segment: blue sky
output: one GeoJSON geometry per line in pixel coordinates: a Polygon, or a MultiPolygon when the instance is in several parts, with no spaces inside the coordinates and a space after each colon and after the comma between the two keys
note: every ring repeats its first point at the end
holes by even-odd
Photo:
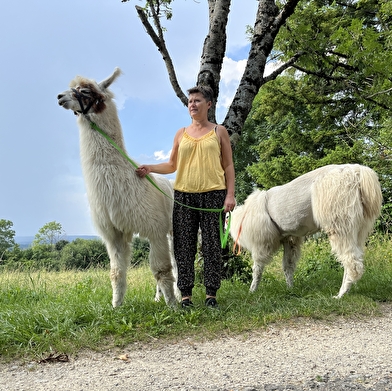
{"type": "MultiPolygon", "coordinates": [[[[1,160],[0,183],[0,218],[12,221],[16,236],[35,235],[42,226],[51,221],[58,221],[68,235],[96,235],[91,222],[80,164],[78,130],[73,113],[58,106],[56,96],[67,88],[71,80],[78,74],[100,81],[110,75],[117,65],[124,73],[112,87],[118,107],[128,154],[139,163],[151,163],[168,156],[176,130],[189,123],[189,114],[172,90],[162,58],[141,24],[134,6],[144,5],[144,1],[134,0],[124,4],[119,0],[98,0],[36,1],[22,0],[3,2],[0,17],[0,61],[2,92],[0,99],[2,125],[0,129],[1,160]]],[[[176,69],[180,85],[184,91],[195,84],[202,46],[208,27],[208,6],[206,1],[176,0],[173,4],[173,19],[164,23],[167,29],[166,42],[176,69]]],[[[228,28],[228,50],[222,75],[221,94],[219,101],[218,121],[222,121],[240,78],[245,62],[249,45],[245,35],[246,24],[253,25],[258,2],[254,0],[233,0],[228,28]]]]}

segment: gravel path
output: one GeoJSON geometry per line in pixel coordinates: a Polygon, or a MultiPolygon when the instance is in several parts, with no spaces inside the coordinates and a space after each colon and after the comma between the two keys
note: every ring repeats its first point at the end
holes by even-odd
{"type": "Polygon", "coordinates": [[[65,390],[69,391],[154,390],[165,390],[198,391],[205,390],[234,391],[335,390],[392,390],[392,304],[381,306],[383,316],[363,319],[338,319],[331,323],[308,320],[298,320],[284,326],[272,325],[267,329],[250,334],[207,341],[182,340],[163,346],[159,341],[153,344],[135,344],[122,350],[99,353],[84,352],[64,363],[36,364],[38,363],[0,365],[0,391],[20,391],[31,390],[38,391],[65,390]]]}

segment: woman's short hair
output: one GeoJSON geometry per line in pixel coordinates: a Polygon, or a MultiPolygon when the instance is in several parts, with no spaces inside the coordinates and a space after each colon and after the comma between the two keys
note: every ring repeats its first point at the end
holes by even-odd
{"type": "Polygon", "coordinates": [[[191,95],[189,94],[201,93],[208,103],[209,101],[213,102],[214,96],[214,94],[212,88],[208,86],[203,85],[199,85],[192,88],[188,89],[188,94],[191,95]]]}

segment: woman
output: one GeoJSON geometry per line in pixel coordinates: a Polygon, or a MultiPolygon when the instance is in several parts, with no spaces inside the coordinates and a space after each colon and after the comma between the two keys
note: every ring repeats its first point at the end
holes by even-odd
{"type": "Polygon", "coordinates": [[[140,165],[136,171],[139,176],[143,177],[152,172],[160,174],[168,174],[177,171],[174,187],[173,229],[174,253],[178,268],[178,280],[177,284],[182,296],[182,308],[192,306],[192,289],[194,285],[194,265],[197,248],[198,229],[201,229],[202,251],[204,262],[204,284],[206,288],[206,299],[205,304],[210,307],[217,307],[216,295],[221,283],[221,271],[222,263],[218,212],[202,211],[192,208],[213,209],[224,209],[223,218],[226,212],[232,211],[235,205],[234,191],[235,183],[235,175],[230,141],[228,133],[224,126],[215,124],[208,120],[208,113],[213,101],[213,92],[210,87],[198,86],[188,90],[189,97],[188,108],[192,121],[190,125],[177,131],[175,136],[171,155],[168,162],[151,165],[140,165]]]}

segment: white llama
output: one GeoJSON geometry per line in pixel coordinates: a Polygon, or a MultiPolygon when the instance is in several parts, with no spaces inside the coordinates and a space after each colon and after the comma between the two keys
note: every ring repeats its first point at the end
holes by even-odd
{"type": "MultiPolygon", "coordinates": [[[[99,83],[80,76],[71,81],[70,89],[58,95],[58,102],[63,108],[71,110],[78,115],[77,122],[79,127],[81,163],[90,206],[93,223],[105,243],[110,259],[110,276],[113,293],[112,303],[114,308],[122,304],[127,287],[126,274],[130,259],[130,243],[135,233],[149,239],[150,245],[149,261],[151,270],[157,282],[157,286],[164,296],[167,305],[174,306],[178,300],[178,293],[173,272],[173,259],[169,243],[171,231],[173,200],[165,195],[152,185],[146,178],[142,179],[137,176],[132,165],[103,135],[91,127],[91,122],[108,135],[120,149],[126,154],[122,131],[113,94],[108,88],[122,72],[117,67],[111,76],[99,83]]],[[[164,177],[151,175],[158,187],[171,196],[173,191],[170,182],[164,177]]]]}
{"type": "Polygon", "coordinates": [[[293,284],[293,275],[300,256],[304,236],[323,230],[328,235],[332,251],[343,266],[344,270],[343,280],[337,298],[342,297],[363,274],[363,258],[365,243],[381,210],[382,194],[377,174],[368,167],[356,164],[343,164],[341,165],[328,165],[309,172],[284,185],[274,187],[266,191],[255,190],[246,200],[244,204],[237,207],[232,214],[230,232],[234,240],[251,252],[253,260],[253,279],[249,291],[254,292],[260,283],[264,267],[272,261],[273,254],[277,252],[280,246],[283,246],[283,258],[282,262],[287,284],[290,288],[293,284]]]}

